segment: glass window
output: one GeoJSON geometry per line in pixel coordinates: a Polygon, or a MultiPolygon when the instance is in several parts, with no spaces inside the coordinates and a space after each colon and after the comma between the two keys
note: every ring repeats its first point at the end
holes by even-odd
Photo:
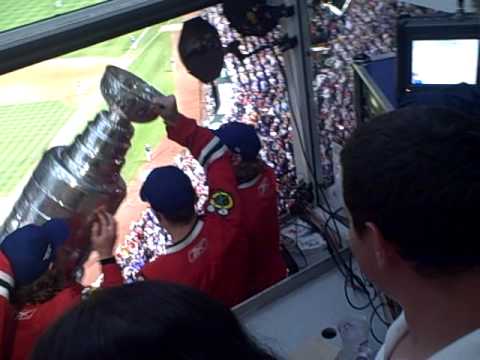
{"type": "MultiPolygon", "coordinates": [[[[172,34],[176,24],[170,23],[153,26],[53,59],[0,76],[1,97],[0,103],[0,201],[6,205],[12,202],[27,180],[45,150],[53,146],[69,144],[99,110],[106,108],[100,89],[100,80],[107,65],[112,64],[130,70],[167,94],[174,93],[174,81],[172,60],[174,47],[172,34]]],[[[136,125],[136,132],[122,174],[127,182],[131,180],[145,161],[144,143],[154,147],[161,141],[164,131],[162,123],[158,121],[152,123],[136,125]]],[[[2,206],[6,212],[12,207],[2,206]]],[[[1,213],[0,219],[7,214],[1,213]]]]}
{"type": "Polygon", "coordinates": [[[33,1],[25,0],[2,0],[0,3],[0,14],[3,14],[0,18],[0,32],[13,29],[17,27],[29,24],[38,21],[43,20],[83,8],[101,3],[108,0],[37,0],[33,1]]]}
{"type": "MultiPolygon", "coordinates": [[[[261,154],[266,163],[274,169],[278,179],[281,212],[292,202],[292,194],[296,181],[292,150],[291,119],[286,83],[282,74],[283,62],[281,52],[266,50],[250,57],[243,63],[231,55],[227,56],[222,74],[217,82],[218,90],[217,97],[210,85],[203,85],[188,73],[181,61],[177,50],[183,21],[200,14],[217,28],[224,46],[235,40],[240,41],[240,51],[247,53],[279,39],[282,34],[277,31],[262,39],[242,37],[230,28],[227,20],[221,14],[220,8],[214,7],[201,12],[146,28],[52,59],[0,76],[0,189],[0,222],[6,217],[45,151],[51,147],[70,144],[100,110],[107,109],[100,90],[100,81],[107,65],[114,65],[133,72],[165,94],[175,94],[181,112],[200,121],[203,125],[215,128],[228,121],[237,120],[256,125],[264,146],[261,154]]],[[[161,254],[167,237],[138,195],[140,185],[153,167],[176,163],[191,177],[201,200],[205,200],[208,191],[199,165],[177,145],[167,140],[163,121],[155,121],[145,124],[134,124],[135,131],[122,173],[128,188],[127,197],[116,214],[119,223],[117,257],[126,277],[132,280],[144,263],[161,254]]],[[[88,270],[85,282],[90,283],[95,280],[98,273],[88,270]]]]}
{"type": "Polygon", "coordinates": [[[319,122],[319,141],[323,159],[322,170],[324,176],[323,183],[327,185],[338,184],[338,174],[339,164],[334,162],[337,157],[339,147],[343,145],[361,119],[356,119],[355,114],[354,74],[352,70],[352,65],[356,56],[365,55],[373,59],[383,55],[395,53],[396,23],[398,16],[402,14],[423,15],[430,11],[426,9],[412,4],[404,3],[386,2],[380,6],[375,1],[364,5],[357,2],[346,0],[325,0],[320,2],[312,1],[310,5],[310,28],[312,49],[313,73],[313,86],[319,122]]]}

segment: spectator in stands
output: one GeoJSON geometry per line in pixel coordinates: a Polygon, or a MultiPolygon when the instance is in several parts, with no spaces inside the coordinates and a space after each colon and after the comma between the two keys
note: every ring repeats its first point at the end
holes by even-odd
{"type": "Polygon", "coordinates": [[[478,309],[480,294],[478,283],[480,276],[480,243],[477,238],[477,227],[480,199],[480,121],[446,108],[412,107],[382,115],[356,130],[344,148],[342,156],[344,196],[351,220],[351,247],[363,271],[375,283],[402,306],[404,312],[389,329],[385,343],[377,356],[378,360],[395,359],[478,359],[480,351],[480,313],[478,309]]]}
{"type": "Polygon", "coordinates": [[[190,179],[183,171],[174,166],[165,166],[154,169],[148,176],[141,189],[140,194],[142,200],[149,203],[159,222],[171,235],[171,242],[167,244],[165,253],[146,265],[140,273],[144,279],[171,281],[194,287],[229,306],[233,306],[246,299],[248,292],[246,263],[248,254],[248,246],[242,227],[242,212],[230,153],[227,148],[213,132],[197,125],[195,121],[184,116],[178,112],[175,96],[158,98],[159,113],[165,121],[169,138],[186,147],[205,169],[207,181],[210,191],[206,215],[199,217],[195,212],[196,195],[190,179]]]}
{"type": "MultiPolygon", "coordinates": [[[[75,305],[80,302],[84,288],[67,275],[62,265],[69,256],[68,250],[64,245],[69,236],[69,228],[65,220],[53,219],[41,226],[33,225],[27,225],[15,231],[6,237],[0,246],[0,294],[11,294],[4,299],[9,299],[12,306],[7,307],[3,306],[6,311],[0,311],[0,322],[4,318],[0,326],[0,338],[9,337],[2,346],[2,350],[6,353],[6,358],[16,360],[28,359],[34,345],[38,339],[51,324],[65,312],[75,305]],[[15,333],[5,334],[13,329],[15,333]]],[[[104,275],[103,287],[118,285],[123,283],[120,270],[112,255],[113,247],[115,242],[116,226],[113,217],[104,211],[100,211],[92,228],[91,237],[92,248],[98,252],[104,275]]]]}
{"type": "Polygon", "coordinates": [[[260,140],[253,126],[238,122],[232,122],[224,125],[215,132],[220,139],[230,150],[233,154],[232,159],[238,186],[239,196],[244,213],[242,218],[246,230],[249,250],[248,279],[251,290],[250,295],[254,295],[271,286],[286,277],[287,273],[286,267],[280,252],[280,231],[277,201],[277,182],[273,169],[267,166],[259,157],[259,153],[261,146],[260,140]]]}
{"type": "Polygon", "coordinates": [[[31,359],[65,360],[104,359],[128,360],[135,359],[222,360],[275,360],[274,356],[263,350],[245,333],[235,316],[228,308],[193,289],[174,284],[151,282],[140,282],[99,292],[69,312],[48,331],[39,342],[31,359]]]}

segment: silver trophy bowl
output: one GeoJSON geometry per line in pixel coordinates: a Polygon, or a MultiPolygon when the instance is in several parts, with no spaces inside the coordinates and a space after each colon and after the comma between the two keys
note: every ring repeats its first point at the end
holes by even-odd
{"type": "Polygon", "coordinates": [[[63,218],[69,221],[72,231],[66,246],[72,250],[74,260],[79,262],[88,252],[90,226],[97,208],[105,207],[110,213],[115,213],[126,195],[126,185],[119,173],[125,162],[125,156],[131,145],[130,141],[134,133],[132,122],[146,123],[155,119],[158,115],[156,100],[164,95],[133,74],[117,67],[108,65],[101,81],[101,91],[109,107],[108,111],[101,111],[75,139],[71,145],[52,148],[46,151],[26,186],[0,230],[0,243],[10,233],[22,226],[33,223],[39,225],[53,218],[63,218]]]}

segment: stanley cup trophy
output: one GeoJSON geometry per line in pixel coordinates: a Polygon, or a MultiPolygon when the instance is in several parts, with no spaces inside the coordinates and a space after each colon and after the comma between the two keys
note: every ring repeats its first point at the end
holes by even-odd
{"type": "Polygon", "coordinates": [[[113,66],[107,66],[101,82],[101,91],[109,107],[109,111],[100,111],[70,146],[53,147],[46,152],[0,230],[0,242],[10,233],[22,226],[32,223],[41,224],[52,218],[68,218],[72,231],[67,245],[76,254],[75,261],[79,262],[88,252],[89,229],[96,209],[103,207],[114,214],[126,195],[126,185],[120,174],[134,131],[131,122],[148,122],[153,120],[159,115],[156,110],[155,99],[164,95],[131,73],[113,66]]]}

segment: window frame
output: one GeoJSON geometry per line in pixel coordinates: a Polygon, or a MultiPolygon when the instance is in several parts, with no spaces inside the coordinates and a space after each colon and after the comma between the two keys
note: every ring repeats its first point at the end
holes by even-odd
{"type": "Polygon", "coordinates": [[[104,41],[183,15],[220,3],[220,0],[117,0],[109,1],[9,30],[0,33],[0,75],[104,41]]]}

